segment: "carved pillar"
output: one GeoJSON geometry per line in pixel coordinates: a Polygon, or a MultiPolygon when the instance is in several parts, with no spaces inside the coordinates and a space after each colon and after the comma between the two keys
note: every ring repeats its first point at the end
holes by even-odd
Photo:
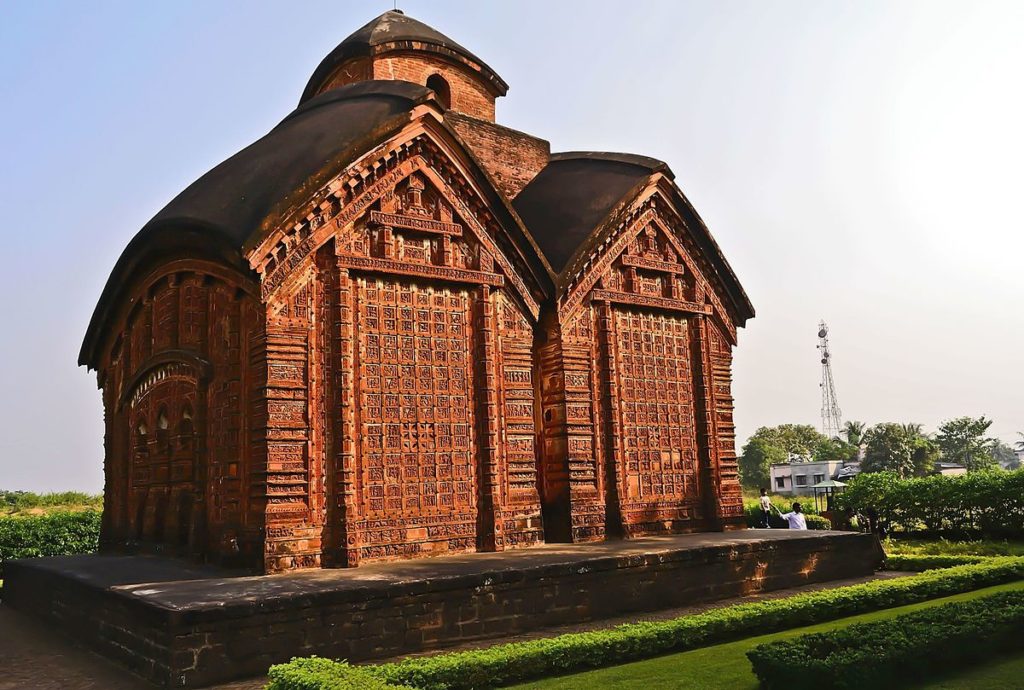
{"type": "Polygon", "coordinates": [[[534,329],[515,304],[503,294],[496,294],[497,306],[498,345],[496,352],[499,362],[496,373],[499,392],[500,435],[502,451],[502,503],[496,517],[501,522],[505,548],[528,546],[543,541],[543,524],[538,490],[537,419],[533,342],[534,329]]]}
{"type": "Polygon", "coordinates": [[[542,480],[546,540],[576,542],[602,539],[605,535],[605,500],[602,492],[601,464],[595,439],[599,396],[594,378],[594,338],[589,310],[585,308],[568,326],[555,313],[544,313],[541,324],[543,341],[538,348],[541,378],[542,424],[542,480]]]}
{"type": "Polygon", "coordinates": [[[725,529],[726,525],[721,518],[719,489],[721,484],[716,430],[709,326],[706,315],[690,319],[692,345],[694,405],[699,469],[699,483],[704,516],[708,527],[714,529],[725,529]]]}
{"type": "Polygon", "coordinates": [[[692,349],[693,371],[693,418],[696,423],[697,456],[698,476],[703,517],[710,528],[717,529],[721,527],[718,521],[718,456],[715,446],[715,424],[711,386],[711,353],[708,347],[708,320],[706,316],[694,316],[690,321],[690,340],[692,349]]]}
{"type": "Polygon", "coordinates": [[[335,488],[332,505],[338,509],[336,518],[328,511],[334,543],[337,549],[338,566],[354,567],[359,564],[359,535],[353,524],[358,517],[357,468],[357,416],[356,385],[358,366],[354,320],[354,281],[348,269],[339,267],[335,275],[336,291],[336,315],[335,322],[336,343],[334,349],[336,395],[331,398],[331,406],[337,405],[335,433],[333,473],[329,477],[335,488]]]}
{"type": "Polygon", "coordinates": [[[712,411],[714,416],[717,460],[717,517],[723,529],[736,529],[745,527],[745,521],[735,448],[735,428],[733,414],[733,400],[731,392],[731,346],[716,327],[709,323],[710,344],[712,411]]]}
{"type": "Polygon", "coordinates": [[[539,447],[541,471],[540,489],[546,542],[572,542],[571,527],[568,458],[568,442],[565,420],[565,380],[562,359],[562,340],[556,312],[544,312],[538,336],[540,342],[537,349],[541,404],[540,436],[541,440],[539,447]]]}
{"type": "Polygon", "coordinates": [[[502,504],[501,487],[501,458],[499,444],[498,392],[495,377],[497,366],[495,347],[496,332],[494,306],[490,286],[484,285],[478,289],[475,310],[476,323],[475,328],[476,340],[475,385],[478,425],[478,446],[477,453],[479,460],[478,543],[481,551],[503,551],[505,546],[501,522],[497,515],[502,504]]]}
{"type": "Polygon", "coordinates": [[[599,376],[601,396],[605,403],[602,407],[602,440],[605,462],[606,526],[609,536],[622,537],[625,533],[621,503],[622,488],[621,483],[625,475],[622,441],[623,437],[619,414],[621,406],[618,391],[618,363],[616,357],[616,338],[614,316],[611,303],[606,301],[595,302],[598,312],[598,339],[600,370],[599,376]]]}
{"type": "Polygon", "coordinates": [[[319,537],[310,526],[309,483],[310,474],[308,388],[308,333],[306,328],[296,328],[268,322],[265,348],[267,379],[264,395],[266,403],[265,426],[266,464],[261,483],[258,479],[254,484],[262,490],[266,508],[265,517],[264,570],[271,572],[300,567],[314,567],[320,564],[320,548],[319,537]]]}

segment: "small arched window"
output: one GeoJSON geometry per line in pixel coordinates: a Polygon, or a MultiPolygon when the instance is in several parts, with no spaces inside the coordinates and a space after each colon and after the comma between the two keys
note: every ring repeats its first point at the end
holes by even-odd
{"type": "Polygon", "coordinates": [[[169,432],[170,422],[165,408],[161,407],[158,413],[156,421],[156,431],[157,447],[161,452],[169,446],[169,432]]]}
{"type": "Polygon", "coordinates": [[[437,96],[440,103],[445,110],[451,108],[451,90],[447,81],[440,74],[433,74],[426,79],[426,87],[434,91],[437,96]]]}
{"type": "Polygon", "coordinates": [[[178,441],[179,447],[186,449],[191,447],[194,429],[193,424],[193,414],[190,406],[186,404],[181,414],[181,419],[178,425],[178,441]]]}
{"type": "Polygon", "coordinates": [[[144,420],[139,420],[135,428],[134,449],[137,457],[142,457],[147,453],[148,435],[148,428],[144,420]]]}

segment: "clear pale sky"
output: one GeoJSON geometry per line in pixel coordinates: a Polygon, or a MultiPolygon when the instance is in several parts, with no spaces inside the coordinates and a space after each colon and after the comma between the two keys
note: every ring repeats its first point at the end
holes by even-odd
{"type": "MultiPolygon", "coordinates": [[[[857,1],[599,2],[451,2],[408,0],[398,6],[479,54],[512,86],[498,105],[498,122],[547,138],[555,151],[585,149],[643,153],[665,160],[721,245],[758,311],[739,338],[734,387],[741,443],[757,426],[791,422],[819,424],[820,394],[815,332],[821,317],[831,325],[836,385],[846,420],[920,422],[930,429],[951,416],[984,414],[995,420],[991,432],[1010,443],[1024,427],[1024,233],[1020,204],[1024,187],[1024,2],[857,1]]],[[[0,347],[5,396],[0,403],[0,488],[99,490],[102,486],[102,411],[94,375],[76,366],[78,349],[96,299],[117,257],[132,235],[174,195],[211,167],[265,133],[292,109],[312,69],[341,39],[392,4],[388,2],[22,2],[0,5],[0,206],[5,264],[0,279],[5,308],[0,347]]]]}

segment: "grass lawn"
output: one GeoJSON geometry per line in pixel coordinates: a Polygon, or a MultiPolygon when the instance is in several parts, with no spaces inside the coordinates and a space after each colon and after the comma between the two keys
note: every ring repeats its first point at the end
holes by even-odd
{"type": "MultiPolygon", "coordinates": [[[[1024,590],[1024,580],[906,606],[879,611],[820,624],[659,657],[643,661],[523,684],[514,687],[544,689],[615,688],[648,689],[659,688],[725,688],[741,690],[755,690],[760,686],[745,653],[750,649],[763,643],[846,626],[855,623],[878,620],[949,602],[967,600],[1003,591],[1024,590]]],[[[977,687],[1020,687],[1020,673],[1024,666],[1023,656],[1012,669],[999,671],[1005,664],[986,666],[976,671],[978,685],[932,685],[928,688],[977,687]],[[997,677],[982,674],[989,671],[1000,674],[1007,680],[1016,676],[1016,686],[985,684],[999,681],[997,677]]],[[[967,683],[973,682],[969,676],[957,676],[957,682],[965,678],[967,683]]]]}
{"type": "Polygon", "coordinates": [[[917,690],[1007,690],[1020,688],[1024,679],[1024,652],[1011,657],[984,665],[980,667],[965,670],[958,673],[945,675],[933,681],[917,686],[917,690]]]}

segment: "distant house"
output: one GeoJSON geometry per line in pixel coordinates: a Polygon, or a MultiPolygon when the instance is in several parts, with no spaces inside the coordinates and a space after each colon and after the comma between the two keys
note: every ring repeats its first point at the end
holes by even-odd
{"type": "MultiPolygon", "coordinates": [[[[810,488],[829,479],[844,478],[838,474],[844,467],[844,463],[840,461],[815,461],[796,455],[791,455],[789,460],[784,463],[773,463],[770,467],[770,486],[769,490],[773,493],[787,495],[810,495],[814,492],[810,488]]],[[[853,463],[846,463],[847,466],[853,463]]]]}
{"type": "Polygon", "coordinates": [[[945,462],[936,462],[930,475],[954,476],[965,475],[968,471],[967,467],[961,464],[945,462]]]}
{"type": "MultiPolygon", "coordinates": [[[[846,482],[861,473],[861,464],[860,460],[847,462],[837,461],[826,462],[816,461],[794,454],[786,462],[770,464],[770,492],[785,495],[812,495],[812,487],[829,479],[846,482]]],[[[943,462],[936,462],[930,475],[952,476],[965,475],[968,471],[965,466],[957,463],[943,462]]]]}

